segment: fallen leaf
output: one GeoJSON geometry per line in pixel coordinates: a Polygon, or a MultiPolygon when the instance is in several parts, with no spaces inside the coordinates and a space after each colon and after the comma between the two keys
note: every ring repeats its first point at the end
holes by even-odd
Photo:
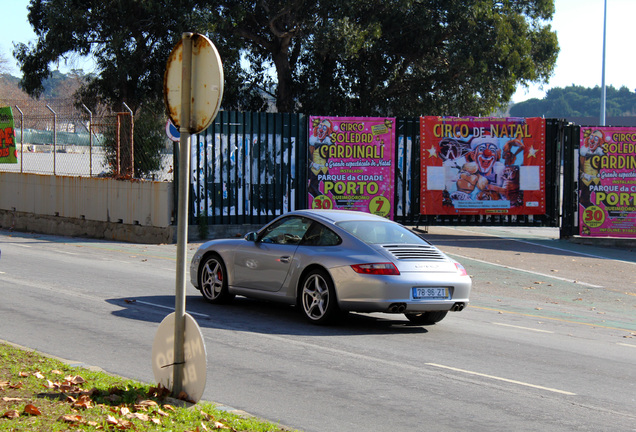
{"type": "Polygon", "coordinates": [[[34,376],[39,379],[43,379],[45,378],[43,374],[42,376],[42,373],[38,371],[38,372],[35,373],[34,376]]]}
{"type": "Polygon", "coordinates": [[[78,376],[68,376],[64,379],[68,382],[72,384],[77,385],[82,384],[86,382],[81,376],[77,375],[78,376]]]}
{"type": "Polygon", "coordinates": [[[2,400],[6,402],[13,402],[20,401],[24,400],[22,398],[14,397],[3,397],[2,400]]]}
{"type": "Polygon", "coordinates": [[[78,400],[72,404],[73,408],[87,409],[92,407],[92,401],[90,397],[86,395],[81,395],[78,400]]]}
{"type": "Polygon", "coordinates": [[[28,377],[29,375],[29,373],[27,372],[20,371],[18,375],[21,377],[28,377]]]}
{"type": "Polygon", "coordinates": [[[162,407],[166,410],[176,412],[176,410],[174,406],[168,404],[164,404],[162,407]]]}
{"type": "Polygon", "coordinates": [[[58,421],[62,421],[68,423],[76,423],[81,422],[83,421],[83,417],[78,415],[63,415],[58,418],[58,421]]]}
{"type": "Polygon", "coordinates": [[[56,370],[51,370],[51,373],[58,375],[62,375],[63,373],[64,372],[54,369],[56,370]]]}
{"type": "Polygon", "coordinates": [[[142,400],[137,403],[136,406],[145,407],[156,407],[158,406],[157,402],[156,402],[152,400],[142,400]]]}
{"type": "Polygon", "coordinates": [[[14,419],[19,417],[20,415],[18,411],[14,410],[10,410],[6,412],[1,416],[4,418],[14,419]]]}
{"type": "Polygon", "coordinates": [[[142,421],[147,422],[148,422],[150,418],[147,414],[139,413],[135,413],[131,416],[142,421]]]}
{"type": "Polygon", "coordinates": [[[123,429],[121,430],[133,428],[134,426],[132,422],[127,420],[121,419],[118,424],[118,429],[123,429]]]}
{"type": "Polygon", "coordinates": [[[106,419],[106,423],[110,425],[118,425],[119,421],[114,417],[110,415],[108,415],[106,419]]]}
{"type": "Polygon", "coordinates": [[[210,421],[214,420],[214,417],[211,415],[203,411],[200,411],[201,414],[205,421],[210,421]]]}
{"type": "Polygon", "coordinates": [[[24,411],[26,414],[33,415],[37,416],[42,414],[39,408],[31,404],[27,404],[24,409],[24,411]]]}

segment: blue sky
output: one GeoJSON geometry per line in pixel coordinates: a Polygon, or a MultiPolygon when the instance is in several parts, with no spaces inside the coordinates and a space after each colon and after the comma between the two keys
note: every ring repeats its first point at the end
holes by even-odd
{"type": "MultiPolygon", "coordinates": [[[[532,85],[529,89],[519,88],[512,101],[518,102],[533,97],[543,97],[546,90],[552,87],[563,87],[574,84],[589,87],[600,86],[602,73],[603,0],[556,0],[555,4],[556,12],[551,25],[556,30],[561,49],[554,74],[547,85],[532,85]]],[[[616,87],[626,86],[632,91],[636,91],[636,35],[634,19],[636,15],[636,0],[607,0],[608,10],[607,19],[606,70],[606,85],[612,85],[616,87]]],[[[28,0],[3,0],[3,19],[0,28],[0,54],[9,61],[10,74],[19,75],[19,71],[11,54],[13,47],[12,42],[28,42],[36,39],[27,19],[27,10],[28,0]]],[[[91,64],[75,57],[66,63],[62,61],[58,66],[61,71],[65,72],[72,68],[89,69],[91,64]]]]}

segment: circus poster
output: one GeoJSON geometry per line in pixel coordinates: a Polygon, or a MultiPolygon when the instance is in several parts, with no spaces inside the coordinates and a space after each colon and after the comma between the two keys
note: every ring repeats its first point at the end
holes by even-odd
{"type": "Polygon", "coordinates": [[[421,167],[420,212],[424,215],[527,215],[545,214],[546,209],[545,178],[545,120],[540,118],[428,117],[420,117],[421,167]]]}
{"type": "Polygon", "coordinates": [[[328,117],[312,116],[309,123],[308,186],[309,207],[316,209],[341,209],[361,211],[378,215],[392,219],[394,214],[394,176],[395,118],[349,117],[328,117]]]}

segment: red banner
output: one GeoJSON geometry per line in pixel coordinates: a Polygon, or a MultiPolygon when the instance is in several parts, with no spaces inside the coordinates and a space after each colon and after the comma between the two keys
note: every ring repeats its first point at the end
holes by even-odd
{"type": "Polygon", "coordinates": [[[515,215],[529,215],[544,214],[546,210],[545,189],[545,120],[540,118],[506,118],[446,117],[429,116],[420,118],[421,152],[421,171],[420,214],[425,215],[460,215],[467,214],[490,215],[494,214],[515,215]]]}

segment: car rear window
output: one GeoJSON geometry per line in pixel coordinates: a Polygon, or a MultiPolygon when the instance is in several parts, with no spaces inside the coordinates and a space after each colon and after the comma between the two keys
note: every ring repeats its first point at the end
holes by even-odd
{"type": "Polygon", "coordinates": [[[394,223],[382,221],[364,221],[347,221],[339,222],[337,225],[359,239],[369,244],[427,244],[422,238],[400,225],[394,223]]]}

